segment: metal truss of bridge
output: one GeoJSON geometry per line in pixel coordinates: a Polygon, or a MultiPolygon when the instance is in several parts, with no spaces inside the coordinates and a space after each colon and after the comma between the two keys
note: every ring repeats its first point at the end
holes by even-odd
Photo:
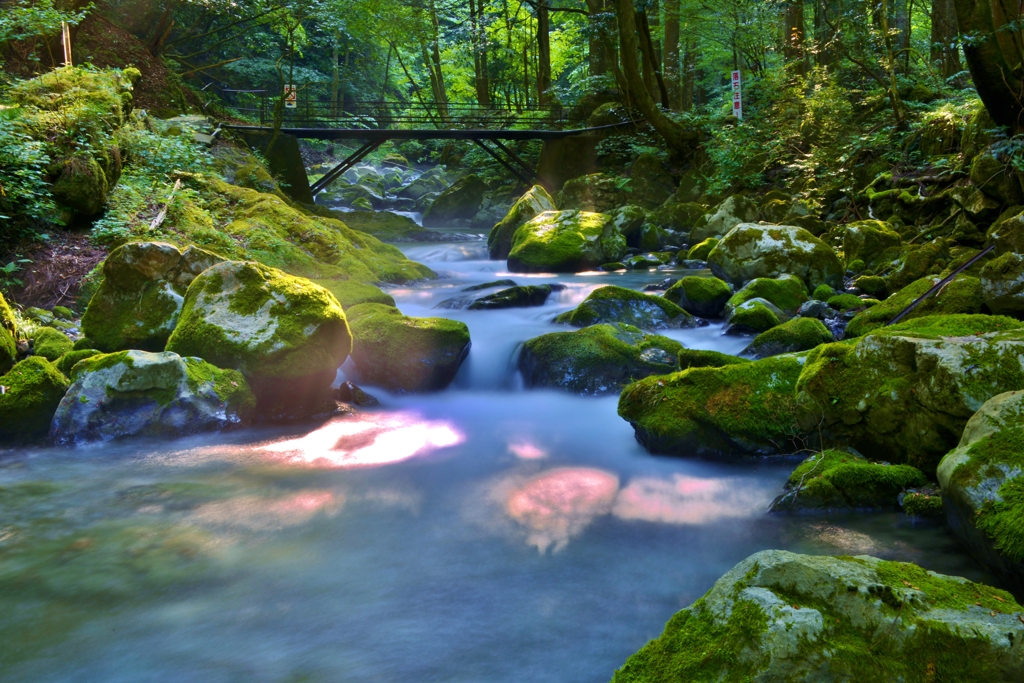
{"type": "MultiPolygon", "coordinates": [[[[365,143],[312,185],[311,190],[315,196],[372,152],[389,140],[470,140],[480,147],[525,184],[543,183],[535,171],[502,141],[553,140],[595,131],[612,129],[631,124],[626,122],[593,128],[570,128],[570,122],[583,119],[581,112],[573,108],[558,106],[534,106],[526,109],[508,110],[456,104],[439,107],[435,105],[379,102],[364,102],[346,105],[343,111],[336,110],[331,103],[300,97],[294,108],[285,109],[281,133],[301,138],[325,140],[359,140],[365,143]]],[[[274,100],[264,91],[240,91],[224,90],[226,96],[235,93],[238,104],[235,109],[248,118],[260,120],[258,125],[226,124],[222,127],[245,133],[269,133],[273,131],[274,100]]]]}

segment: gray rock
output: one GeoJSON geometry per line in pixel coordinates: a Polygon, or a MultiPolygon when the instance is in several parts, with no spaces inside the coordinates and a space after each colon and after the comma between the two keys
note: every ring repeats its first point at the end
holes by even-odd
{"type": "Polygon", "coordinates": [[[756,221],[758,216],[758,209],[756,204],[750,200],[740,195],[734,195],[727,198],[706,216],[706,223],[696,226],[692,229],[690,239],[693,244],[699,243],[710,237],[722,237],[738,224],[756,221]]]}

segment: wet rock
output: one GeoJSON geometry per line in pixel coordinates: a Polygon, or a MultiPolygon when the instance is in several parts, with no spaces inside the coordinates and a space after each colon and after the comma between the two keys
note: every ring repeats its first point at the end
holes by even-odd
{"type": "Polygon", "coordinates": [[[714,351],[685,348],[678,355],[680,370],[685,370],[691,368],[714,368],[751,362],[749,359],[714,351]]]}
{"type": "Polygon", "coordinates": [[[823,283],[837,288],[842,286],[842,280],[845,270],[833,250],[821,241],[803,229],[793,226],[777,226],[742,223],[731,230],[711,252],[708,257],[708,264],[716,276],[738,287],[755,278],[762,277],[777,277],[787,274],[799,277],[810,290],[823,283]]]}
{"type": "Polygon", "coordinates": [[[553,291],[564,289],[564,285],[536,285],[534,286],[515,286],[477,299],[468,305],[468,310],[487,310],[520,307],[542,306],[553,291]]]}
{"type": "Polygon", "coordinates": [[[518,286],[516,282],[510,279],[499,280],[463,288],[461,292],[471,292],[498,287],[513,287],[518,286]]]}
{"type": "Polygon", "coordinates": [[[801,447],[795,445],[803,434],[797,422],[796,384],[803,367],[803,358],[798,355],[782,355],[751,362],[711,367],[696,367],[663,377],[650,377],[631,384],[622,391],[618,406],[618,413],[633,426],[637,440],[652,453],[686,456],[704,456],[724,458],[789,453],[801,447]]]}
{"type": "Polygon", "coordinates": [[[1021,493],[1022,475],[1024,471],[1024,391],[1012,391],[992,396],[968,421],[957,447],[942,458],[937,472],[943,495],[947,521],[954,534],[969,547],[973,555],[994,574],[1018,587],[1024,585],[1024,531],[1019,522],[1024,505],[1021,493]]]}
{"type": "Polygon", "coordinates": [[[601,173],[596,173],[575,178],[566,182],[559,194],[557,200],[558,207],[563,210],[569,210],[574,209],[586,212],[607,213],[627,204],[626,195],[620,188],[616,179],[601,173]]]}
{"type": "Polygon", "coordinates": [[[478,177],[473,174],[460,179],[438,196],[424,213],[422,219],[424,227],[450,227],[454,221],[467,220],[472,219],[479,209],[487,188],[485,183],[478,177]]]}
{"type": "Polygon", "coordinates": [[[407,242],[430,241],[438,234],[424,229],[409,217],[386,211],[375,211],[371,210],[361,210],[337,214],[338,218],[350,228],[371,235],[384,242],[407,242]]]}
{"type": "Polygon", "coordinates": [[[605,286],[595,290],[576,308],[558,316],[554,321],[580,327],[603,323],[625,323],[646,330],[690,328],[699,326],[700,322],[684,310],[663,297],[645,294],[630,289],[614,286],[605,286]]]}
{"type": "Polygon", "coordinates": [[[759,334],[748,347],[742,353],[753,358],[763,358],[780,354],[804,351],[808,351],[822,344],[831,342],[835,340],[830,330],[817,319],[808,317],[797,317],[759,334]]]}
{"type": "Polygon", "coordinates": [[[654,268],[664,264],[662,259],[654,254],[650,253],[638,254],[625,259],[624,264],[628,269],[639,270],[654,268]]]}
{"type": "Polygon", "coordinates": [[[753,298],[741,303],[730,310],[726,319],[728,325],[724,333],[734,335],[756,335],[778,326],[787,316],[783,311],[770,302],[762,298],[753,298]]]}
{"type": "Polygon", "coordinates": [[[707,217],[705,225],[695,226],[691,232],[691,243],[698,243],[710,237],[721,238],[739,224],[756,221],[758,217],[758,210],[756,204],[742,195],[732,195],[719,204],[707,217]]]}
{"type": "Polygon", "coordinates": [[[362,407],[374,407],[379,406],[379,400],[373,396],[367,393],[350,381],[344,381],[335,391],[335,398],[340,401],[362,407]]]}
{"type": "Polygon", "coordinates": [[[53,416],[70,383],[66,377],[50,362],[39,356],[32,356],[16,364],[5,374],[0,377],[0,438],[4,443],[15,443],[27,441],[45,436],[53,416]]]}
{"type": "Polygon", "coordinates": [[[784,487],[785,492],[774,500],[769,509],[770,512],[891,511],[900,509],[900,497],[907,489],[924,486],[928,481],[921,471],[911,466],[871,462],[862,456],[839,450],[827,450],[809,457],[791,473],[784,487]]]}
{"type": "Polygon", "coordinates": [[[613,676],[612,683],[636,683],[642,681],[867,681],[958,680],[1014,681],[1024,676],[1022,609],[1009,593],[961,578],[937,574],[908,563],[886,561],[868,556],[844,557],[800,555],[786,551],[766,550],[748,557],[723,576],[705,596],[672,617],[663,634],[631,657],[613,676]]]}
{"type": "Polygon", "coordinates": [[[404,316],[397,309],[377,304],[363,304],[349,309],[348,316],[353,338],[352,358],[360,381],[399,393],[437,391],[445,388],[451,383],[469,352],[470,346],[469,330],[464,323],[443,318],[416,318],[404,316]]]}
{"type": "Polygon", "coordinates": [[[818,429],[834,442],[846,444],[877,459],[914,465],[929,475],[934,472],[940,458],[955,446],[968,419],[989,399],[1002,392],[1024,386],[1024,324],[1006,317],[978,315],[950,315],[919,318],[875,331],[860,339],[820,346],[809,353],[797,390],[801,424],[806,429],[818,429]]]}
{"type": "Polygon", "coordinates": [[[398,198],[403,198],[415,200],[419,200],[428,195],[442,193],[448,186],[443,177],[443,173],[431,170],[423,174],[401,189],[397,194],[398,198]]]}
{"type": "Polygon", "coordinates": [[[797,316],[822,320],[832,318],[836,316],[836,312],[828,306],[828,304],[819,300],[813,299],[803,303],[797,311],[797,316]]]}
{"type": "MultiPolygon", "coordinates": [[[[909,312],[905,320],[940,314],[974,314],[980,312],[984,300],[980,279],[962,274],[909,312]]],[[[860,336],[882,327],[941,280],[938,276],[929,276],[914,282],[890,296],[886,300],[859,313],[851,320],[847,328],[847,336],[860,336]]]]}
{"type": "Polygon", "coordinates": [[[36,328],[32,335],[32,350],[34,355],[43,357],[50,361],[55,361],[73,348],[74,342],[60,331],[50,327],[36,328]]]}
{"type": "Polygon", "coordinates": [[[696,276],[685,276],[669,288],[664,297],[693,315],[705,318],[716,318],[721,316],[726,303],[732,295],[732,290],[727,283],[717,278],[696,276]]]}
{"type": "Polygon", "coordinates": [[[807,300],[807,290],[800,278],[790,275],[784,275],[778,278],[757,278],[749,282],[731,296],[726,303],[725,312],[728,318],[738,306],[749,300],[760,298],[773,305],[780,320],[785,320],[795,315],[800,306],[807,300]]]}
{"type": "Polygon", "coordinates": [[[525,342],[517,362],[527,388],[557,388],[585,395],[597,395],[619,391],[633,380],[652,375],[672,373],[678,369],[677,355],[684,349],[680,343],[662,336],[648,334],[629,324],[616,323],[592,325],[577,331],[550,333],[525,342]]]}
{"type": "Polygon", "coordinates": [[[929,484],[922,487],[909,489],[899,496],[899,502],[905,514],[914,517],[940,519],[944,517],[944,508],[943,499],[940,489],[936,486],[929,484]]]}
{"type": "Polygon", "coordinates": [[[501,221],[494,225],[488,236],[488,251],[491,259],[502,260],[507,258],[511,249],[513,237],[517,229],[525,223],[544,212],[557,210],[554,201],[545,189],[539,185],[535,185],[515,202],[501,221]]]}
{"type": "Polygon", "coordinates": [[[679,281],[675,278],[667,278],[659,283],[645,285],[643,291],[647,292],[660,291],[666,291],[679,281]]]}
{"type": "Polygon", "coordinates": [[[313,415],[321,411],[323,403],[330,399],[330,387],[338,368],[350,354],[352,339],[342,307],[329,291],[310,281],[252,262],[226,261],[207,269],[192,282],[187,291],[178,324],[167,343],[167,350],[183,356],[199,357],[219,367],[241,370],[257,397],[261,412],[272,414],[284,409],[292,416],[300,406],[307,406],[313,415]]]}
{"type": "Polygon", "coordinates": [[[233,370],[223,370],[197,358],[183,358],[171,352],[154,353],[132,350],[94,356],[75,364],[71,385],[56,411],[50,431],[52,438],[59,444],[81,443],[136,436],[171,437],[221,429],[246,423],[255,409],[255,399],[241,373],[233,370]]]}
{"type": "Polygon", "coordinates": [[[601,264],[620,260],[625,254],[625,241],[612,222],[602,214],[579,211],[549,211],[541,214],[519,227],[515,232],[507,265],[511,272],[577,272],[594,268],[601,264]]]}
{"type": "Polygon", "coordinates": [[[194,246],[181,250],[170,244],[159,242],[136,242],[126,244],[112,251],[102,265],[103,281],[89,303],[82,320],[82,331],[101,351],[110,352],[132,348],[153,351],[162,351],[178,320],[186,290],[195,278],[206,269],[224,260],[220,256],[194,246]]]}
{"type": "Polygon", "coordinates": [[[1024,316],[1024,255],[1008,252],[987,263],[983,269],[980,278],[981,298],[990,311],[996,314],[1018,317],[1024,316]]]}
{"type": "Polygon", "coordinates": [[[687,259],[705,261],[711,252],[720,241],[720,238],[710,237],[697,244],[690,248],[686,255],[687,259]]]}

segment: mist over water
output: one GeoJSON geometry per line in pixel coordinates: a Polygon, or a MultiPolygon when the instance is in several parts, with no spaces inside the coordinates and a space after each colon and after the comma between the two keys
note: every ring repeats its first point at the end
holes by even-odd
{"type": "MultiPolygon", "coordinates": [[[[763,510],[779,491],[794,462],[728,463],[650,456],[636,443],[630,426],[616,415],[617,398],[524,390],[513,369],[520,343],[539,334],[567,329],[550,321],[605,283],[637,288],[682,272],[591,273],[565,276],[508,274],[504,262],[488,261],[483,241],[405,246],[404,252],[443,275],[435,282],[389,290],[406,315],[452,317],[469,325],[473,347],[452,388],[436,394],[398,396],[364,385],[383,405],[348,418],[161,442],[129,441],[73,450],[37,448],[0,454],[0,680],[85,682],[278,681],[537,681],[565,683],[606,681],[631,653],[660,633],[671,614],[699,597],[736,562],[765,547],[813,553],[867,554],[919,563],[932,570],[990,581],[941,527],[912,523],[901,515],[767,517],[763,510]],[[466,287],[508,277],[520,284],[566,284],[541,307],[490,311],[438,308],[466,287]]],[[[688,346],[738,353],[749,340],[722,336],[720,324],[665,333],[688,346]]]]}

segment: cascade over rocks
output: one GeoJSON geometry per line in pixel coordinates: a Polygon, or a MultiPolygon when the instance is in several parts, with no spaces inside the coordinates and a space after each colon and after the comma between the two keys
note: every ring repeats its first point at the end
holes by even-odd
{"type": "Polygon", "coordinates": [[[424,214],[422,219],[424,227],[450,227],[454,221],[464,221],[472,219],[479,209],[487,188],[486,184],[478,176],[470,175],[460,179],[434,199],[424,214]]]}
{"type": "Polygon", "coordinates": [[[397,393],[435,391],[443,389],[451,383],[469,352],[471,343],[468,327],[462,322],[441,318],[416,318],[404,316],[397,308],[369,303],[352,307],[347,311],[353,339],[352,361],[361,382],[382,387],[397,393]]]}
{"type": "Polygon", "coordinates": [[[557,210],[554,201],[545,189],[539,185],[535,185],[514,203],[504,218],[492,228],[488,236],[488,247],[490,259],[501,260],[507,258],[512,247],[513,236],[520,226],[544,212],[557,210]]]}
{"type": "Polygon", "coordinates": [[[330,397],[330,387],[337,370],[351,352],[352,339],[342,307],[330,292],[310,281],[252,262],[227,261],[207,269],[192,282],[185,297],[178,324],[167,343],[167,350],[183,356],[197,356],[219,367],[241,370],[257,397],[261,412],[275,413],[286,410],[293,414],[300,406],[317,413],[330,397]]]}
{"type": "Polygon", "coordinates": [[[662,634],[635,654],[613,675],[613,683],[667,683],[671,681],[1016,681],[1024,677],[1024,610],[1008,592],[959,578],[935,573],[912,564],[880,560],[871,556],[841,557],[803,555],[781,550],[767,550],[753,554],[721,577],[707,594],[671,618],[662,634]]]}
{"type": "Polygon", "coordinates": [[[75,365],[71,385],[56,411],[50,431],[51,437],[59,444],[80,443],[135,436],[172,437],[219,429],[247,422],[255,409],[255,400],[242,374],[234,370],[222,370],[198,358],[183,358],[172,352],[154,353],[132,350],[86,358],[75,365]]]}
{"type": "Polygon", "coordinates": [[[623,323],[593,325],[576,331],[551,333],[528,340],[519,355],[517,365],[527,387],[538,388],[557,388],[584,395],[599,395],[619,391],[631,381],[652,375],[671,373],[678,369],[678,355],[684,349],[680,343],[663,336],[647,334],[636,327],[623,323]]]}
{"type": "Polygon", "coordinates": [[[822,284],[828,284],[834,288],[841,287],[845,269],[832,249],[804,229],[793,226],[765,225],[750,223],[740,223],[726,234],[708,255],[708,264],[715,275],[739,288],[752,279],[762,277],[777,277],[787,274],[800,278],[810,291],[822,284]]]}
{"type": "Polygon", "coordinates": [[[663,297],[646,294],[622,287],[606,286],[595,290],[576,308],[559,315],[554,321],[580,327],[602,323],[624,323],[646,330],[689,328],[700,326],[701,322],[675,304],[663,297]]]}
{"type": "Polygon", "coordinates": [[[185,293],[195,277],[214,264],[224,261],[222,257],[192,245],[182,251],[173,245],[162,242],[131,242],[112,251],[102,265],[103,281],[89,303],[82,320],[82,331],[100,351],[109,352],[130,349],[158,351],[163,349],[178,320],[185,293]]]}
{"type": "Polygon", "coordinates": [[[602,214],[582,211],[547,211],[526,222],[515,231],[507,263],[509,270],[513,272],[576,272],[592,269],[606,263],[617,261],[625,255],[626,247],[625,240],[608,217],[602,214]]]}

